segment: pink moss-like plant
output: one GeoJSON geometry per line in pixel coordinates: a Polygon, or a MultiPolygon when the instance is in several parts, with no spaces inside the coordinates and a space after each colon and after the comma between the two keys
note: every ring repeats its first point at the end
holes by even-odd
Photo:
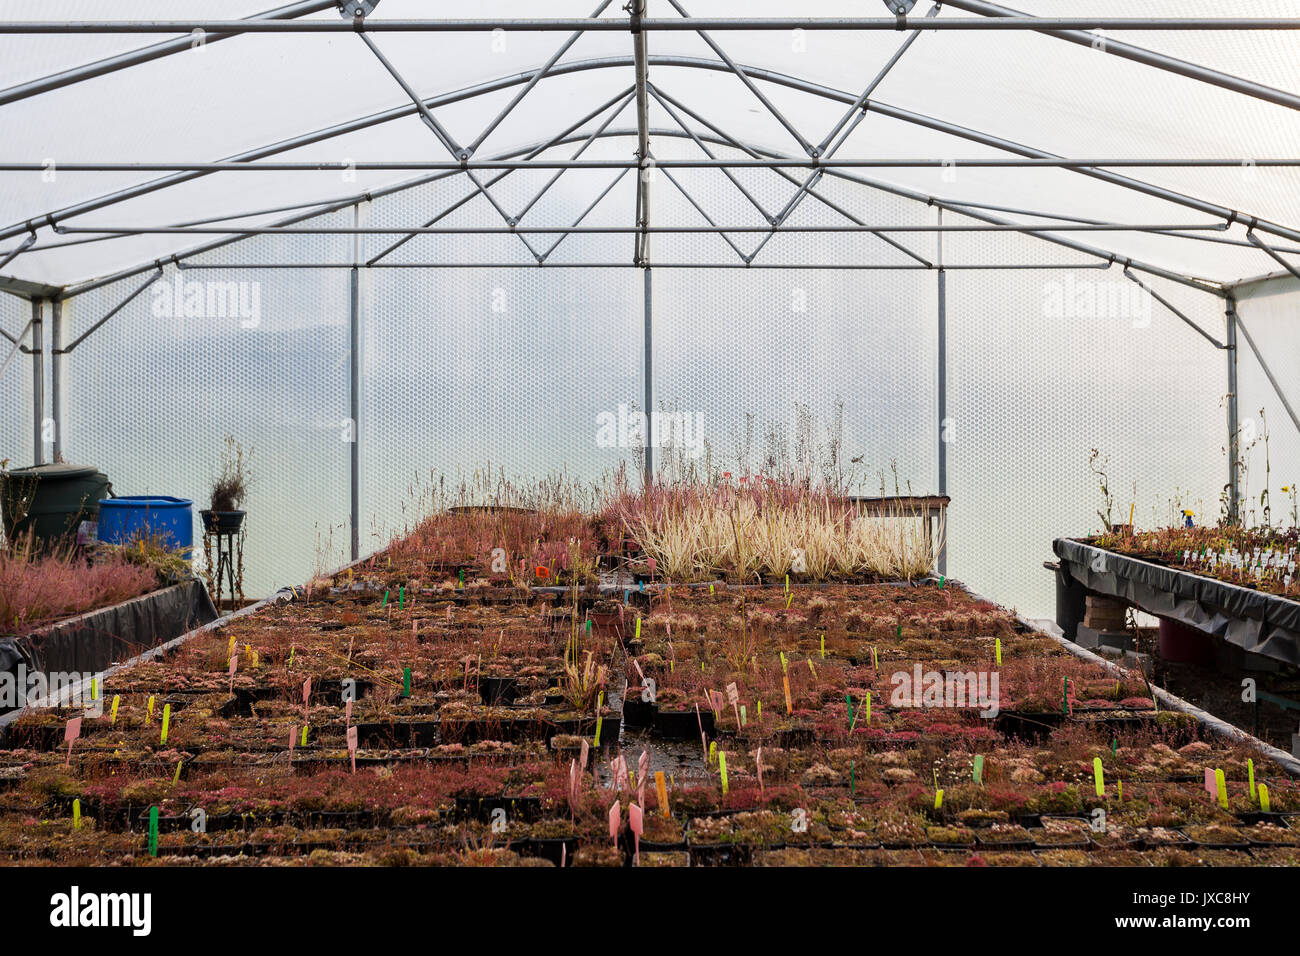
{"type": "Polygon", "coordinates": [[[37,556],[22,548],[9,552],[0,550],[0,633],[23,633],[63,618],[124,601],[157,587],[157,576],[153,570],[132,563],[119,555],[91,564],[65,553],[37,556]]]}

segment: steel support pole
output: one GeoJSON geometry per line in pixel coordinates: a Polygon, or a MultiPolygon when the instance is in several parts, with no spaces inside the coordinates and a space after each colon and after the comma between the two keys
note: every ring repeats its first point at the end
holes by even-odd
{"type": "Polygon", "coordinates": [[[1251,335],[1247,326],[1237,316],[1236,323],[1238,330],[1256,359],[1282,405],[1298,431],[1300,431],[1300,418],[1290,403],[1258,346],[1251,335]]]}
{"type": "MultiPolygon", "coordinates": [[[[1186,61],[1086,31],[1076,30],[1042,30],[1043,33],[1109,54],[1292,109],[1300,109],[1300,98],[1296,95],[1186,61]]],[[[947,0],[949,5],[958,9],[991,17],[1024,17],[1028,15],[1020,11],[979,0],[947,0]]]]}
{"type": "Polygon", "coordinates": [[[53,461],[62,460],[62,437],[63,425],[61,392],[63,381],[62,370],[64,355],[62,351],[63,341],[63,303],[59,300],[51,300],[51,381],[50,400],[51,418],[53,422],[53,461]]]}
{"type": "MultiPolygon", "coordinates": [[[[938,459],[938,492],[940,496],[948,494],[948,482],[947,371],[947,361],[946,270],[941,266],[937,272],[938,294],[938,361],[938,387],[937,391],[939,426],[938,459]]],[[[942,575],[946,575],[946,530],[940,545],[937,558],[938,571],[942,575]]]]}
{"type": "MultiPolygon", "coordinates": [[[[359,426],[360,388],[360,275],[359,269],[361,240],[359,236],[354,239],[354,263],[349,274],[349,314],[348,351],[349,373],[349,493],[350,561],[356,561],[360,555],[359,546],[359,526],[360,504],[359,500],[360,430],[359,426]]],[[[360,217],[359,206],[353,206],[354,223],[359,223],[360,217]]]]}
{"type": "MultiPolygon", "coordinates": [[[[74,67],[34,80],[0,90],[0,105],[6,104],[174,54],[194,49],[199,44],[207,45],[235,36],[239,32],[206,33],[199,39],[187,31],[184,36],[74,67]]],[[[313,0],[297,3],[253,15],[250,19],[285,20],[317,12],[336,6],[336,0],[313,0]]]]}
{"type": "MultiPolygon", "coordinates": [[[[937,304],[937,395],[939,434],[938,449],[938,495],[946,495],[948,490],[948,451],[947,446],[949,434],[947,419],[947,305],[946,272],[942,264],[942,233],[938,239],[937,304]]],[[[937,554],[937,568],[940,575],[947,575],[946,527],[937,554]]],[[[942,221],[942,208],[938,212],[940,224],[942,221]]],[[[928,527],[930,519],[928,514],[925,519],[928,527]]]]}
{"type": "Polygon", "coordinates": [[[1237,321],[1235,297],[1229,296],[1226,300],[1225,316],[1226,322],[1226,342],[1228,391],[1227,400],[1228,454],[1229,460],[1228,483],[1228,519],[1231,524],[1239,521],[1239,462],[1240,446],[1239,423],[1238,377],[1237,321]]]}
{"type": "Polygon", "coordinates": [[[44,463],[44,452],[42,434],[44,415],[44,354],[43,299],[32,299],[32,366],[33,436],[33,463],[39,465],[44,463]]]}
{"type": "Polygon", "coordinates": [[[652,281],[651,270],[647,265],[643,270],[643,284],[644,288],[643,309],[643,381],[646,422],[644,438],[644,480],[645,488],[648,492],[653,485],[653,451],[650,439],[650,422],[652,397],[652,281]]]}

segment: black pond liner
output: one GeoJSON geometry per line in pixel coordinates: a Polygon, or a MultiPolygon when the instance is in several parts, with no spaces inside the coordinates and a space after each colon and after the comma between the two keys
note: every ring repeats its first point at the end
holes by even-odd
{"type": "Polygon", "coordinates": [[[134,657],[143,649],[154,648],[216,619],[218,615],[204,586],[197,579],[170,586],[127,601],[51,624],[25,635],[0,638],[0,668],[15,675],[21,662],[28,672],[91,674],[104,671],[114,662],[134,657]]]}
{"type": "Polygon", "coordinates": [[[1060,538],[1053,541],[1053,549],[1061,560],[1061,571],[1094,593],[1121,598],[1145,611],[1207,633],[1248,651],[1300,666],[1300,602],[1202,575],[1193,571],[1174,568],[1107,550],[1074,539],[1060,538]]]}

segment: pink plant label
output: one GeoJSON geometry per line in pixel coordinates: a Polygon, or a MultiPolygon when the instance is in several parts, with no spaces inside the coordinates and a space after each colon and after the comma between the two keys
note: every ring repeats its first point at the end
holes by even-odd
{"type": "Polygon", "coordinates": [[[231,657],[229,664],[228,673],[231,678],[235,677],[238,665],[238,656],[236,655],[231,657]]]}
{"type": "Polygon", "coordinates": [[[609,828],[609,832],[612,840],[617,844],[617,838],[621,823],[621,809],[617,798],[610,808],[608,816],[609,828]]]}
{"type": "Polygon", "coordinates": [[[79,738],[81,732],[82,718],[80,717],[70,719],[67,723],[65,730],[65,741],[69,744],[79,738]]]}
{"type": "Polygon", "coordinates": [[[639,863],[639,840],[643,830],[643,816],[641,808],[638,804],[631,804],[628,811],[629,819],[629,824],[634,836],[634,862],[639,863]]]}
{"type": "Polygon", "coordinates": [[[353,702],[350,698],[345,703],[345,724],[350,724],[351,721],[353,702]]]}
{"type": "Polygon", "coordinates": [[[358,729],[355,725],[347,728],[347,747],[350,752],[354,754],[358,748],[358,729]]]}
{"type": "Polygon", "coordinates": [[[311,694],[312,686],[312,679],[310,677],[304,682],[302,690],[304,706],[308,705],[309,698],[311,694]]]}
{"type": "Polygon", "coordinates": [[[296,728],[291,730],[289,736],[289,757],[292,758],[296,741],[296,728]]]}
{"type": "Polygon", "coordinates": [[[1206,767],[1204,773],[1204,789],[1213,797],[1217,797],[1217,785],[1213,769],[1206,767]]]}
{"type": "Polygon", "coordinates": [[[588,764],[590,747],[585,738],[581,741],[580,760],[580,772],[584,774],[588,764]]]}
{"type": "Polygon", "coordinates": [[[763,789],[762,770],[762,748],[761,746],[757,749],[755,761],[757,776],[760,787],[760,793],[763,789]]]}

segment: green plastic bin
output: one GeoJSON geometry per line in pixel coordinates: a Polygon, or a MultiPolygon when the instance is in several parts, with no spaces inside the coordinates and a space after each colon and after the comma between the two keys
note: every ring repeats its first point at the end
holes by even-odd
{"type": "Polygon", "coordinates": [[[81,521],[97,522],[100,498],[110,497],[111,487],[108,477],[93,466],[57,463],[12,470],[0,477],[0,512],[6,537],[11,543],[31,533],[37,544],[49,547],[74,539],[81,521]]]}

